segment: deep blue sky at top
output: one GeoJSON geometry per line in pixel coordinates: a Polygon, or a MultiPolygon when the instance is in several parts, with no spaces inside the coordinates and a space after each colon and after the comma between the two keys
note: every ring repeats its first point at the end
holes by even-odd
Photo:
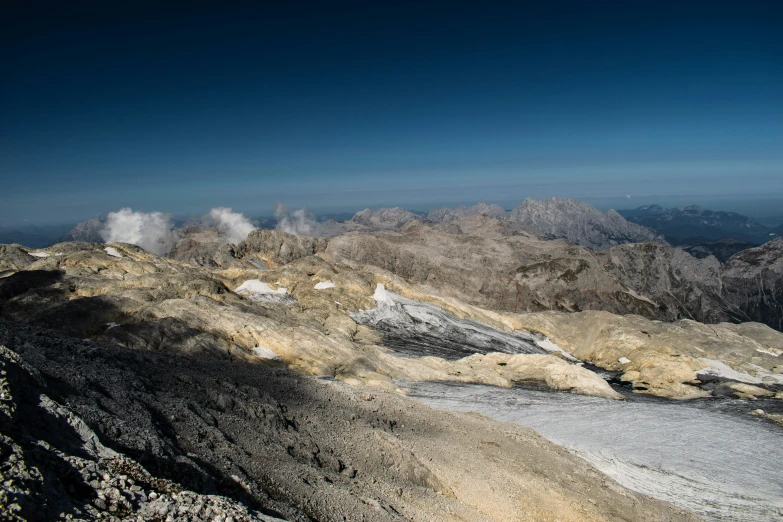
{"type": "Polygon", "coordinates": [[[503,203],[553,195],[587,199],[651,195],[783,194],[783,1],[619,2],[518,2],[509,7],[490,2],[353,6],[339,3],[247,2],[172,4],[137,2],[5,2],[0,13],[0,222],[80,220],[123,206],[195,215],[219,204],[254,215],[268,214],[277,199],[329,212],[395,203],[413,208],[483,199],[503,203]]]}

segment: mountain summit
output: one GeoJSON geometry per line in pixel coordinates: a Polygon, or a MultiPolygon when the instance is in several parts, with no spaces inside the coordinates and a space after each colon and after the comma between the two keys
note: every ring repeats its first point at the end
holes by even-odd
{"type": "Polygon", "coordinates": [[[509,213],[509,219],[519,224],[524,228],[532,232],[545,237],[564,238],[573,243],[596,250],[604,250],[613,246],[629,243],[654,242],[665,243],[663,236],[651,229],[628,221],[616,211],[610,210],[605,213],[590,205],[573,199],[553,197],[545,200],[535,200],[528,198],[509,213]]]}

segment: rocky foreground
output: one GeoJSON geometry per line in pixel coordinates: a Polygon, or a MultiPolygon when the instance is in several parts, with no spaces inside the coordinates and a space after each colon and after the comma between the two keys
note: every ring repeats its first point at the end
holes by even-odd
{"type": "Polygon", "coordinates": [[[9,520],[48,520],[64,516],[74,519],[143,520],[570,520],[697,520],[693,516],[660,502],[625,490],[581,460],[524,427],[494,422],[480,415],[440,412],[397,394],[297,376],[289,371],[243,362],[147,351],[134,351],[90,341],[80,341],[46,330],[2,322],[0,326],[0,355],[2,396],[0,420],[2,454],[2,518],[9,520]]]}

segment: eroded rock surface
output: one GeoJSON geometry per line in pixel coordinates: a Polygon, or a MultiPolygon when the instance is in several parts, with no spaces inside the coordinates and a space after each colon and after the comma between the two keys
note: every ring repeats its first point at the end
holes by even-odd
{"type": "MultiPolygon", "coordinates": [[[[0,280],[0,313],[19,322],[57,328],[72,336],[112,342],[133,349],[177,352],[269,364],[281,364],[304,373],[329,376],[354,384],[365,383],[396,390],[394,379],[470,382],[509,386],[522,381],[539,383],[556,389],[614,398],[620,398],[598,375],[551,356],[517,355],[512,362],[467,356],[498,351],[520,353],[505,346],[503,332],[493,332],[491,327],[483,327],[486,342],[447,361],[435,350],[426,357],[405,358],[383,346],[383,336],[370,327],[359,325],[350,316],[350,312],[374,307],[375,276],[312,256],[302,257],[273,272],[247,268],[214,269],[182,263],[150,254],[135,246],[119,244],[103,245],[68,243],[59,256],[40,258],[25,269],[0,280]]],[[[285,245],[298,245],[297,237],[273,232],[270,250],[297,255],[285,245]]],[[[457,326],[451,336],[465,337],[457,326]]]]}
{"type": "Polygon", "coordinates": [[[354,388],[301,377],[284,370],[225,360],[129,350],[93,342],[79,341],[48,331],[0,322],[0,362],[3,366],[0,423],[4,460],[2,467],[5,517],[94,519],[100,514],[109,520],[218,520],[359,520],[539,520],[550,518],[567,521],[628,520],[650,521],[698,519],[671,506],[619,487],[585,462],[521,426],[497,423],[479,415],[440,412],[393,393],[354,388]]]}

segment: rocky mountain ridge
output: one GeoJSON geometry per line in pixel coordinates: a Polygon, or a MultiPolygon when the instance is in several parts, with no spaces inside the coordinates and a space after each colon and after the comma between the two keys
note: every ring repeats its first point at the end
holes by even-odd
{"type": "Polygon", "coordinates": [[[467,217],[482,215],[497,219],[510,221],[518,224],[527,231],[546,238],[563,238],[572,243],[600,251],[619,244],[647,242],[653,241],[665,243],[663,236],[648,228],[629,222],[615,211],[611,210],[605,213],[590,205],[573,199],[553,197],[545,200],[526,199],[509,212],[496,205],[488,205],[482,202],[472,207],[444,208],[431,211],[428,216],[429,221],[449,223],[467,217]]]}

